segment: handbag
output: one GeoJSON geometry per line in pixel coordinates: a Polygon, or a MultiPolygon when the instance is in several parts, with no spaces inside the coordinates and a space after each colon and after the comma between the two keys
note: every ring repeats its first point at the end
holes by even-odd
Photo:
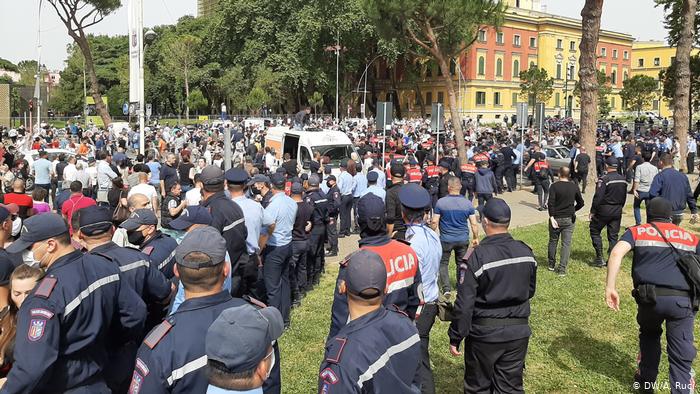
{"type": "Polygon", "coordinates": [[[124,206],[121,202],[121,199],[123,195],[124,191],[120,192],[120,196],[118,204],[113,213],[112,217],[112,221],[116,223],[121,223],[127,219],[129,217],[130,213],[128,207],[124,206]]]}

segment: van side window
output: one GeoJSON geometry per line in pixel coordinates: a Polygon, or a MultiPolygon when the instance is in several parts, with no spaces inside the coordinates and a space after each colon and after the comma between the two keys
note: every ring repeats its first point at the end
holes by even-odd
{"type": "Polygon", "coordinates": [[[303,147],[301,149],[301,163],[303,166],[307,166],[305,165],[312,160],[312,158],[308,149],[309,148],[303,147]]]}

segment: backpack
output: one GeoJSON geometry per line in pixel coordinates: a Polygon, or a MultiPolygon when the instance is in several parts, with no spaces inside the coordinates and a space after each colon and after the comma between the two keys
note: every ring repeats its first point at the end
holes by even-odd
{"type": "Polygon", "coordinates": [[[650,223],[663,239],[671,248],[673,250],[677,257],[676,263],[688,282],[690,289],[692,305],[694,311],[698,310],[700,306],[700,260],[697,254],[693,253],[680,253],[673,244],[668,241],[663,233],[654,223],[650,223]]]}

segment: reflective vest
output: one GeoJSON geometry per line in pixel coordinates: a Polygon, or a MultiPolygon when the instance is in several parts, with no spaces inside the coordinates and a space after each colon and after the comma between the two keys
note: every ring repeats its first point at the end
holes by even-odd
{"type": "Polygon", "coordinates": [[[425,172],[428,178],[435,178],[439,177],[440,173],[438,167],[439,166],[432,165],[425,167],[425,172]]]}
{"type": "Polygon", "coordinates": [[[416,183],[420,184],[422,180],[422,174],[420,170],[420,169],[413,167],[408,169],[408,182],[411,183],[416,183]]]}
{"type": "Polygon", "coordinates": [[[464,164],[460,166],[462,173],[465,173],[474,175],[477,171],[477,167],[473,164],[467,163],[469,164],[464,164]]]}

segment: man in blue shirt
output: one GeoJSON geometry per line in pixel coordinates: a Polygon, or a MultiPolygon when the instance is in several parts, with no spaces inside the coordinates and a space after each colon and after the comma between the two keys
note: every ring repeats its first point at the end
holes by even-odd
{"type": "Polygon", "coordinates": [[[263,267],[263,274],[268,304],[279,309],[285,321],[285,326],[289,327],[289,314],[291,306],[289,275],[289,263],[292,252],[292,233],[297,211],[297,203],[285,194],[285,176],[280,173],[276,173],[271,176],[272,190],[273,195],[264,213],[262,225],[268,229],[268,236],[266,242],[261,242],[263,267]]]}
{"type": "Polygon", "coordinates": [[[145,164],[149,167],[151,176],[149,183],[155,187],[156,187],[156,190],[160,191],[160,174],[161,164],[155,158],[151,152],[148,158],[148,162],[145,164]]]}
{"type": "Polygon", "coordinates": [[[448,180],[448,195],[438,200],[434,210],[433,221],[433,228],[439,226],[442,255],[440,262],[440,283],[443,294],[452,291],[449,275],[449,262],[453,250],[455,253],[455,262],[460,261],[464,256],[469,245],[470,232],[469,227],[471,226],[473,237],[473,245],[478,244],[478,226],[473,205],[466,197],[460,194],[461,183],[459,178],[451,176],[448,180]]]}
{"type": "Polygon", "coordinates": [[[356,163],[356,173],[353,177],[353,188],[352,192],[353,200],[353,211],[355,219],[355,228],[354,232],[359,234],[359,228],[357,224],[357,203],[359,199],[364,193],[368,186],[367,177],[362,172],[362,167],[360,163],[356,163]]]}
{"type": "MultiPolygon", "coordinates": [[[[49,154],[45,151],[39,151],[39,159],[33,163],[33,170],[35,177],[35,182],[34,180],[35,187],[40,187],[44,189],[48,192],[52,189],[51,188],[51,177],[52,167],[51,162],[47,158],[49,154]]],[[[45,199],[46,202],[48,202],[48,193],[45,199]]]]}
{"type": "Polygon", "coordinates": [[[338,177],[338,186],[341,195],[340,218],[340,229],[338,234],[339,238],[345,237],[350,235],[351,221],[351,212],[353,197],[352,195],[354,182],[353,177],[347,170],[350,161],[346,159],[341,162],[340,169],[340,173],[338,177]]]}
{"type": "Polygon", "coordinates": [[[368,186],[360,196],[361,197],[369,193],[371,193],[381,198],[385,203],[386,192],[384,189],[377,185],[378,181],[378,173],[373,171],[368,172],[366,177],[367,179],[368,186]]]}
{"type": "Polygon", "coordinates": [[[660,155],[659,165],[662,166],[662,170],[655,176],[650,187],[649,194],[650,198],[662,197],[671,202],[672,208],[672,220],[673,224],[678,225],[681,223],[686,206],[690,209],[692,216],[692,220],[697,220],[697,211],[696,202],[690,187],[688,179],[686,175],[681,173],[673,167],[673,157],[668,153],[664,153],[660,155]]]}

